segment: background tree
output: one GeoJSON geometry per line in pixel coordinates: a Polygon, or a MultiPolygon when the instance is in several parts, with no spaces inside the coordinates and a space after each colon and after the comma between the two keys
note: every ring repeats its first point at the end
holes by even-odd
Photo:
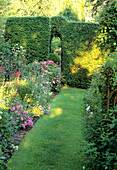
{"type": "Polygon", "coordinates": [[[102,46],[108,48],[106,49],[110,49],[111,53],[112,52],[116,50],[117,40],[117,28],[116,30],[117,26],[117,5],[116,0],[111,1],[113,2],[109,2],[104,6],[102,11],[100,11],[97,19],[100,25],[100,30],[99,28],[100,32],[99,39],[101,40],[101,44],[102,46]]]}
{"type": "Polygon", "coordinates": [[[10,2],[10,3],[7,7],[8,10],[7,17],[10,16],[21,16],[19,17],[26,16],[45,16],[49,17],[56,16],[61,12],[65,10],[67,8],[71,7],[71,9],[77,16],[81,21],[85,19],[85,9],[84,11],[85,0],[9,0],[10,2]]]}

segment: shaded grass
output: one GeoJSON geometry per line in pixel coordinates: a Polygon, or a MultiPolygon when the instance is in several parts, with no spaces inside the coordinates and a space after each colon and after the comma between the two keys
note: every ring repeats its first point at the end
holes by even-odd
{"type": "Polygon", "coordinates": [[[79,170],[83,169],[82,160],[83,156],[81,152],[81,146],[83,139],[81,131],[81,117],[80,113],[82,108],[82,99],[86,91],[87,90],[72,88],[63,88],[61,92],[55,97],[51,104],[52,106],[51,110],[50,115],[47,115],[40,118],[31,130],[25,137],[24,140],[20,143],[19,148],[13,155],[11,161],[12,159],[12,164],[9,166],[14,170],[49,170],[53,169],[58,170],[79,170]]]}

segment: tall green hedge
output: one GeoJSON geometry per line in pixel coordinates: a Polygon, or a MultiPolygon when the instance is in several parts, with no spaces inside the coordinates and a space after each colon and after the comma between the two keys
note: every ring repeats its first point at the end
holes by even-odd
{"type": "MultiPolygon", "coordinates": [[[[88,84],[91,77],[91,72],[88,67],[88,63],[85,63],[85,53],[87,50],[90,54],[90,51],[94,50],[94,44],[91,43],[94,42],[96,38],[96,32],[98,25],[96,24],[90,23],[72,22],[68,22],[65,18],[59,17],[52,17],[51,20],[52,35],[52,37],[57,35],[58,36],[61,38],[62,50],[62,71],[66,81],[66,83],[72,86],[86,88],[88,87],[88,84]],[[81,62],[81,61],[84,57],[84,61],[81,62]],[[82,66],[82,62],[84,63],[82,66]]],[[[98,53],[99,53],[97,57],[102,53],[98,51],[98,53]]],[[[92,57],[91,55],[90,58],[92,57]]]]}
{"type": "Polygon", "coordinates": [[[27,53],[28,61],[33,63],[34,59],[43,60],[48,57],[50,38],[50,22],[49,18],[45,17],[21,17],[23,18],[17,17],[12,17],[7,19],[6,27],[5,32],[5,36],[6,40],[10,39],[12,45],[19,44],[23,46],[26,49],[27,53]]]}
{"type": "Polygon", "coordinates": [[[52,18],[42,17],[34,17],[12,18],[8,18],[6,25],[6,30],[5,34],[6,40],[10,38],[12,45],[18,43],[25,47],[27,51],[28,61],[31,62],[35,59],[42,60],[48,59],[49,54],[51,51],[51,41],[54,36],[60,37],[61,41],[61,49],[62,47],[61,56],[62,72],[65,79],[65,83],[75,87],[87,88],[93,72],[97,67],[101,65],[104,61],[101,49],[98,46],[96,40],[97,35],[96,31],[99,26],[98,24],[91,23],[71,22],[67,21],[64,17],[57,16],[52,18]]]}

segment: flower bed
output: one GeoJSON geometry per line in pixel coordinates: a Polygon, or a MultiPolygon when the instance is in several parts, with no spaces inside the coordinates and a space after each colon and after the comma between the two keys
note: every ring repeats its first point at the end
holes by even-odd
{"type": "MultiPolygon", "coordinates": [[[[49,110],[51,106],[49,104],[53,96],[54,92],[59,92],[61,87],[61,71],[57,62],[56,64],[52,61],[49,60],[47,61],[40,62],[36,61],[27,65],[27,64],[23,65],[22,66],[21,61],[19,65],[15,65],[16,72],[13,72],[13,69],[9,70],[8,71],[10,77],[9,81],[4,81],[5,79],[6,78],[2,77],[0,87],[0,149],[1,147],[0,154],[0,164],[4,169],[6,166],[4,159],[8,159],[3,157],[2,158],[3,152],[6,156],[10,149],[12,151],[14,145],[12,139],[13,134],[17,133],[20,129],[23,130],[23,129],[27,130],[29,128],[33,127],[33,121],[35,117],[39,117],[45,114],[49,114],[49,110]]],[[[2,76],[6,75],[5,74],[5,70],[7,67],[5,64],[5,67],[1,67],[2,76]]]]}

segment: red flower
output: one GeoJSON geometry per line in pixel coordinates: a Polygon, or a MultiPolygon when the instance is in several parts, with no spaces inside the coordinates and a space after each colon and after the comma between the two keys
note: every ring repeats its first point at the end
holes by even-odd
{"type": "Polygon", "coordinates": [[[15,73],[17,76],[22,74],[21,73],[20,71],[15,73]]]}

